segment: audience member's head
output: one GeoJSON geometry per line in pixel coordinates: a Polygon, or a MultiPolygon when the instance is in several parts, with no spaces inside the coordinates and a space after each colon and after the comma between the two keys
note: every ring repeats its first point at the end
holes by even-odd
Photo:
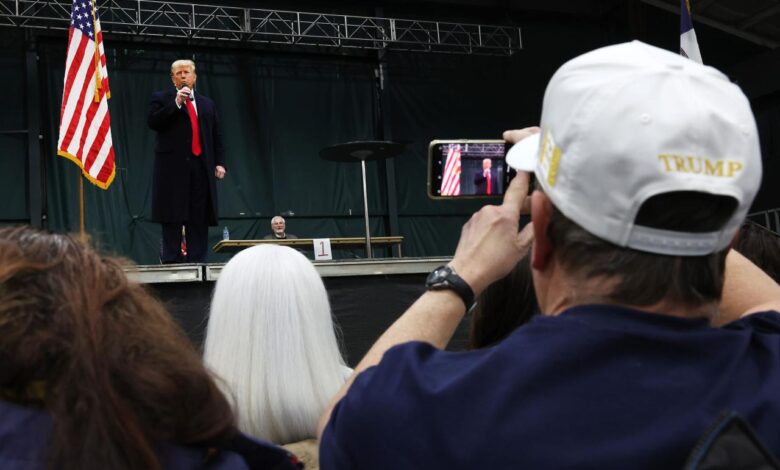
{"type": "Polygon", "coordinates": [[[286,220],[281,216],[276,216],[271,219],[271,228],[274,235],[280,238],[284,238],[286,226],[286,220]]]}
{"type": "Polygon", "coordinates": [[[754,222],[748,220],[741,227],[737,243],[734,248],[759,267],[777,282],[780,283],[780,235],[754,222]]]}
{"type": "MultiPolygon", "coordinates": [[[[29,227],[0,228],[0,399],[28,408],[46,410],[52,421],[45,459],[54,468],[154,469],[162,467],[156,451],[161,443],[210,446],[234,433],[233,415],[229,405],[211,378],[194,348],[160,303],[139,285],[128,282],[119,261],[102,256],[70,236],[45,233],[29,227]]],[[[31,431],[29,439],[45,440],[44,430],[31,431]]]]}
{"type": "MultiPolygon", "coordinates": [[[[532,199],[532,216],[536,230],[534,268],[547,267],[548,258],[566,274],[567,296],[576,303],[615,303],[638,306],[667,305],[685,306],[692,316],[711,314],[722,293],[725,254],[760,185],[761,165],[757,128],[746,96],[720,72],[654,47],[635,42],[602,48],[569,61],[554,74],[545,93],[540,134],[524,140],[510,150],[508,161],[517,169],[535,172],[539,188],[532,199]]],[[[534,279],[543,310],[553,292],[547,292],[559,272],[535,268],[534,279]]]]}
{"type": "Polygon", "coordinates": [[[524,256],[506,277],[490,285],[477,299],[477,305],[472,313],[469,340],[470,348],[475,349],[492,346],[505,338],[517,328],[527,322],[538,310],[532,279],[529,256],[524,256]]]}
{"type": "Polygon", "coordinates": [[[318,418],[334,394],[344,382],[348,371],[340,353],[325,287],[314,267],[302,254],[288,247],[269,245],[259,245],[240,252],[230,260],[222,271],[216,285],[212,301],[205,345],[205,362],[225,382],[226,392],[234,398],[239,428],[246,433],[277,443],[287,443],[315,437],[318,418]]]}

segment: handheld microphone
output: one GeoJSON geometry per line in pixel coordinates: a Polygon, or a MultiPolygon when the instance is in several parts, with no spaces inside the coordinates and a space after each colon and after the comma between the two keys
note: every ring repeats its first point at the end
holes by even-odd
{"type": "Polygon", "coordinates": [[[178,89],[180,90],[185,87],[186,87],[190,88],[190,92],[187,95],[187,99],[190,101],[194,101],[194,97],[192,94],[192,89],[185,83],[178,89]]]}

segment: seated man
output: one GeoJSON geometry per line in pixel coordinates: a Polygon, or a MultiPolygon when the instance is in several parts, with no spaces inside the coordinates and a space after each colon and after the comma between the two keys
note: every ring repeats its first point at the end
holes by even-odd
{"type": "Polygon", "coordinates": [[[539,135],[530,129],[505,133],[505,140],[518,141],[507,160],[520,171],[507,190],[502,206],[484,206],[465,226],[451,264],[434,270],[427,283],[428,291],[387,330],[365,356],[321,420],[321,465],[322,469],[475,468],[681,468],[698,438],[724,409],[746,417],[773,453],[780,454],[780,287],[745,258],[728,249],[757,192],[761,177],[761,158],[756,125],[747,98],[725,75],[675,54],[637,42],[597,49],[565,64],[555,73],[546,90],[539,135]],[[442,351],[478,294],[513,268],[532,238],[518,231],[518,220],[525,202],[530,168],[540,184],[530,200],[533,236],[531,262],[534,285],[541,312],[497,345],[476,351],[454,353],[442,351]],[[722,329],[709,325],[716,316],[730,320],[722,329]]]}
{"type": "Polygon", "coordinates": [[[286,222],[284,218],[280,216],[276,216],[271,219],[271,223],[272,233],[265,236],[264,239],[268,240],[273,239],[279,240],[280,239],[297,239],[298,237],[292,234],[286,233],[285,229],[286,227],[286,222]]]}

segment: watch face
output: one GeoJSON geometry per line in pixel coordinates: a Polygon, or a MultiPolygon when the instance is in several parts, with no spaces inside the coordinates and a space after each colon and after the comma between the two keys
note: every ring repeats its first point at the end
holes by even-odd
{"type": "Polygon", "coordinates": [[[430,287],[430,286],[434,286],[441,283],[445,280],[448,275],[450,270],[445,266],[441,266],[430,273],[426,281],[426,285],[430,287]]]}

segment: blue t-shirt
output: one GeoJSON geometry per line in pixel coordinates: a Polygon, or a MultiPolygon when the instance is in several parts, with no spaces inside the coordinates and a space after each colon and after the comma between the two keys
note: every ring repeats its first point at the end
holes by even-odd
{"type": "Polygon", "coordinates": [[[321,469],[404,469],[561,468],[636,469],[681,468],[696,442],[723,410],[734,410],[746,418],[774,453],[780,455],[780,314],[773,312],[755,314],[720,328],[711,328],[706,320],[691,320],[647,313],[614,306],[594,305],[573,308],[555,317],[537,316],[495,347],[469,352],[444,352],[422,342],[405,343],[388,350],[380,364],[361,373],[335,409],[320,444],[321,469]]]}
{"type": "MultiPolygon", "coordinates": [[[[298,459],[285,450],[269,442],[258,440],[239,433],[222,442],[215,449],[204,446],[187,446],[159,443],[155,446],[158,453],[161,468],[168,470],[298,470],[303,468],[298,459]]],[[[52,427],[52,417],[45,409],[28,406],[23,406],[11,402],[0,400],[0,470],[40,470],[48,468],[47,463],[52,427]]]]}

